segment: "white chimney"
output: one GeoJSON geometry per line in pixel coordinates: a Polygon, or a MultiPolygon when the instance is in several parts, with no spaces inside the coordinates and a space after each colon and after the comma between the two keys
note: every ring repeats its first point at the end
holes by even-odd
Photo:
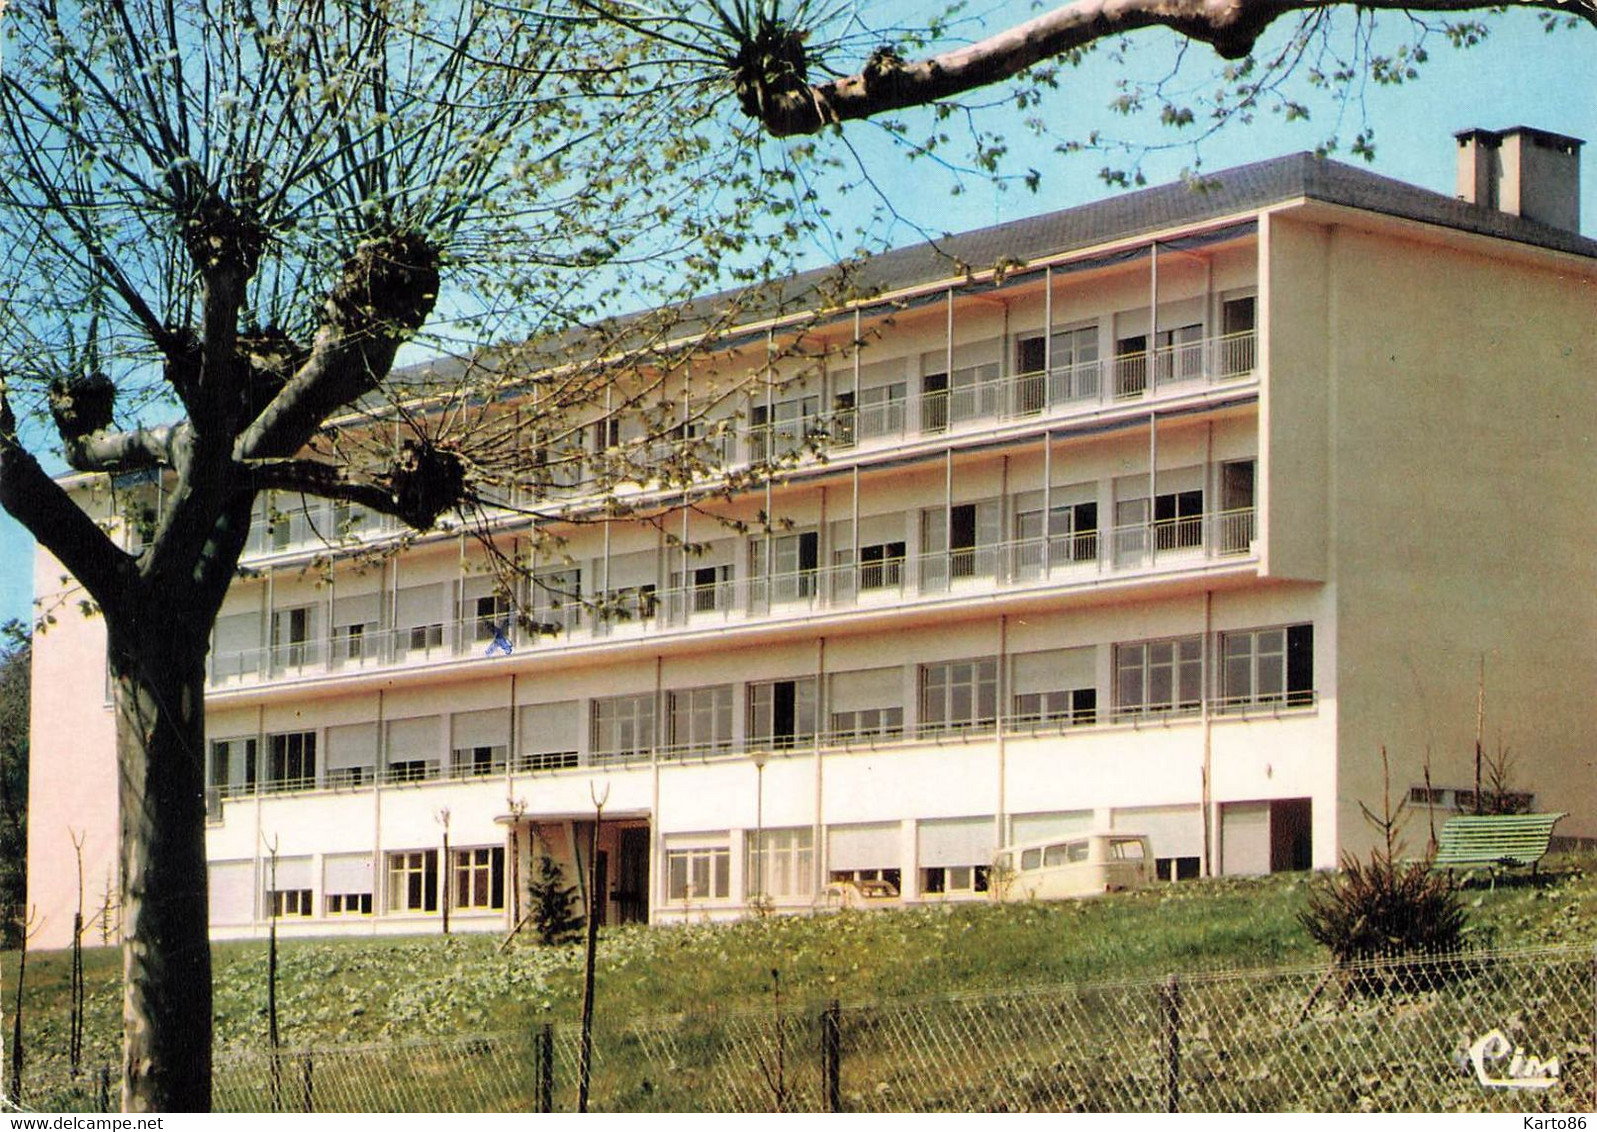
{"type": "Polygon", "coordinates": [[[1458,132],[1457,197],[1465,201],[1577,233],[1580,229],[1580,201],[1579,170],[1583,140],[1519,125],[1502,131],[1475,129],[1458,132]]]}

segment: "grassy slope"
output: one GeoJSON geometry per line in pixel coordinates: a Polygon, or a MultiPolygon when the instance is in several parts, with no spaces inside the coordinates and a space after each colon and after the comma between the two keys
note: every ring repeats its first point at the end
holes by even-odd
{"type": "MultiPolygon", "coordinates": [[[[601,937],[598,980],[599,1003],[611,1018],[690,1010],[711,1002],[730,1009],[766,1002],[774,967],[791,1002],[855,1001],[1051,983],[1150,979],[1170,972],[1314,964],[1324,957],[1294,919],[1307,891],[1305,876],[1200,881],[1086,902],[1011,906],[964,905],[650,929],[620,928],[601,937]]],[[[577,1017],[582,959],[578,947],[545,948],[519,943],[501,956],[496,935],[290,941],[281,945],[280,1024],[287,1045],[508,1030],[577,1017]]],[[[1494,946],[1597,945],[1597,860],[1566,858],[1545,886],[1514,884],[1466,891],[1476,940],[1494,946]]],[[[218,944],[214,953],[218,1047],[259,1047],[265,1040],[265,943],[218,944]]],[[[69,956],[60,952],[30,956],[26,1012],[31,1065],[65,1059],[69,956]]],[[[87,1065],[117,1062],[120,964],[114,950],[91,949],[84,960],[88,986],[87,1065]]],[[[9,1014],[15,955],[2,958],[9,1014]]]]}

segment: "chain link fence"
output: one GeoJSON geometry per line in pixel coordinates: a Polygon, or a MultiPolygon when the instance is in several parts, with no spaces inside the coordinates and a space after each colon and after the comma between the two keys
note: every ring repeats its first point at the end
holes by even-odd
{"type": "MultiPolygon", "coordinates": [[[[1333,972],[1317,969],[1217,973],[860,1003],[773,1001],[761,1010],[705,1009],[677,1016],[608,1020],[595,1022],[589,1108],[598,1111],[1587,1111],[1597,1108],[1597,950],[1479,953],[1463,958],[1378,964],[1333,972]]],[[[214,1106],[232,1111],[558,1111],[575,1107],[581,1038],[576,1025],[547,1025],[519,1034],[218,1054],[215,1064],[214,1106]]],[[[32,1109],[92,1111],[116,1099],[108,1071],[90,1071],[74,1082],[32,1082],[24,1100],[32,1109]]]]}

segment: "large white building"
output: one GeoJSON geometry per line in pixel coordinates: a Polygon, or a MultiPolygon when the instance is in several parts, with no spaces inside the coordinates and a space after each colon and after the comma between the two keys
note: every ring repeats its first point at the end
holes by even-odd
{"type": "MultiPolygon", "coordinates": [[[[905,903],[980,899],[995,846],[1093,826],[1148,832],[1164,877],[1325,867],[1368,841],[1358,804],[1380,805],[1383,744],[1400,793],[1419,785],[1427,751],[1437,805],[1467,804],[1483,657],[1489,745],[1512,748],[1520,788],[1570,815],[1560,832],[1597,836],[1597,601],[1590,515],[1597,483],[1597,243],[1578,235],[1578,140],[1525,129],[1459,135],[1460,201],[1302,154],[1215,174],[1203,188],[1162,187],[877,257],[862,272],[873,298],[805,330],[818,363],[782,362],[783,379],[738,406],[723,452],[730,468],[784,446],[818,447],[775,485],[677,512],[664,524],[576,523],[521,595],[531,623],[512,628],[512,653],[490,646],[508,611],[472,540],[436,533],[373,566],[330,551],[321,536],[346,517],[269,504],[216,629],[207,710],[211,919],[216,937],[260,934],[270,916],[308,933],[435,931],[446,900],[455,926],[502,930],[525,905],[535,843],[582,882],[596,798],[603,798],[598,887],[609,922],[736,916],[759,897],[780,909],[808,909],[830,880],[889,878],[905,903]]],[[[66,941],[77,882],[69,831],[84,831],[90,905],[115,863],[115,760],[100,622],[72,617],[57,565],[41,554],[35,586],[61,622],[36,642],[29,898],[44,912],[46,944],[66,941]]],[[[787,330],[781,321],[738,336],[715,366],[758,370],[787,330]]],[[[626,446],[634,428],[624,419],[592,440],[626,446]]]]}

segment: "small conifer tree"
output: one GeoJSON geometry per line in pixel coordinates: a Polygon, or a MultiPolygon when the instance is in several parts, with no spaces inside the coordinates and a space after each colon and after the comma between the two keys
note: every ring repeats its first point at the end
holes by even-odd
{"type": "Polygon", "coordinates": [[[530,887],[533,919],[539,940],[542,944],[559,944],[574,941],[583,923],[574,911],[577,895],[576,887],[566,885],[563,870],[546,851],[540,855],[537,875],[530,887]]]}

